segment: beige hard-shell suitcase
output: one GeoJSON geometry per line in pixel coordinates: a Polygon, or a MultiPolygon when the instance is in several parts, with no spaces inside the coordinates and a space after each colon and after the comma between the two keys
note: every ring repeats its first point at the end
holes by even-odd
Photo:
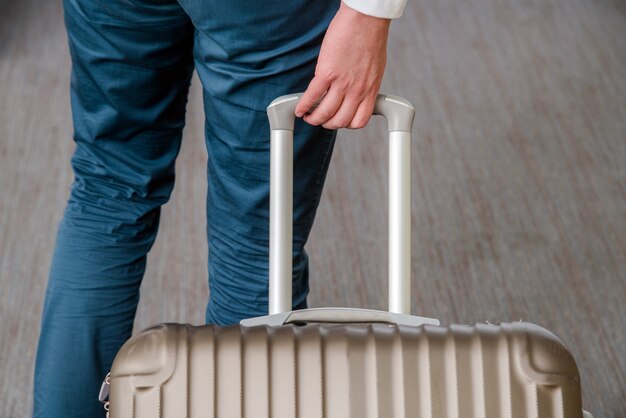
{"type": "Polygon", "coordinates": [[[291,311],[291,251],[293,139],[294,110],[299,94],[277,98],[268,108],[271,129],[270,266],[270,315],[242,321],[241,325],[228,327],[163,324],[146,330],[130,339],[120,350],[100,394],[111,418],[206,418],[213,417],[288,418],[403,417],[436,418],[579,418],[592,416],[582,410],[580,379],[575,360],[556,336],[539,326],[522,322],[513,323],[440,326],[437,320],[410,315],[410,135],[414,112],[407,100],[391,96],[378,95],[375,112],[386,117],[390,135],[390,159],[389,312],[346,308],[323,308],[291,311]]]}

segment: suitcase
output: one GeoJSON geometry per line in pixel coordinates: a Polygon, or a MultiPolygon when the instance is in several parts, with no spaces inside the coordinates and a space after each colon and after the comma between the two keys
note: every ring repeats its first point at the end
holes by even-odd
{"type": "Polygon", "coordinates": [[[292,196],[294,109],[300,94],[278,97],[268,108],[271,131],[270,254],[269,315],[242,321],[240,325],[227,327],[162,324],[146,330],[130,339],[120,350],[105,381],[100,395],[110,418],[202,418],[217,417],[288,418],[402,417],[431,418],[579,418],[592,416],[582,410],[580,379],[575,360],[555,335],[539,326],[522,322],[513,323],[440,326],[437,320],[410,315],[410,144],[414,110],[410,103],[398,97],[378,95],[375,112],[387,118],[390,139],[389,272],[389,312],[362,309],[324,308],[291,311],[292,196]]]}

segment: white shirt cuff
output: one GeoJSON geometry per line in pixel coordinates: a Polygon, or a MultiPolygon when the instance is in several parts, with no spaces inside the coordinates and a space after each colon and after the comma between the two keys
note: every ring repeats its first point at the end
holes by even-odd
{"type": "Polygon", "coordinates": [[[364,14],[377,17],[391,19],[398,18],[402,16],[406,4],[406,0],[342,0],[344,4],[353,9],[364,14]]]}

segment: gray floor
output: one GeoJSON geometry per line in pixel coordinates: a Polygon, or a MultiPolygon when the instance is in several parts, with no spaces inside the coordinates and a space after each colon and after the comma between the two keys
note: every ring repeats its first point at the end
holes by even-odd
{"type": "MultiPolygon", "coordinates": [[[[623,0],[411,0],[404,18],[393,24],[384,90],[408,97],[416,105],[413,220],[414,312],[452,322],[530,320],[553,330],[573,352],[581,370],[585,406],[599,417],[626,418],[626,335],[624,328],[626,285],[626,4],[623,0]]],[[[69,62],[59,2],[28,0],[17,2],[0,0],[0,313],[0,417],[29,417],[33,362],[45,282],[56,230],[72,178],[68,163],[72,150],[68,95],[69,62]]],[[[342,133],[308,250],[312,255],[311,305],[339,305],[385,308],[386,152],[383,123],[376,121],[367,131],[342,133]]],[[[149,261],[136,328],[161,321],[184,321],[201,324],[207,292],[203,205],[205,193],[202,111],[196,82],[189,108],[189,122],[178,168],[177,188],[164,212],[161,233],[149,261]]]]}

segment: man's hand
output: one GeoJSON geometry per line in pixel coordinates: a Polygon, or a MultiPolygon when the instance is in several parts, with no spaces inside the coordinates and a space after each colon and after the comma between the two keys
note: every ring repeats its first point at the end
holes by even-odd
{"type": "Polygon", "coordinates": [[[323,41],[314,77],[296,108],[295,112],[298,117],[304,116],[304,120],[311,125],[321,125],[327,129],[350,128],[360,128],[366,125],[372,115],[376,97],[380,87],[386,63],[386,49],[390,20],[369,16],[356,11],[341,3],[341,7],[331,22],[323,41]],[[319,106],[310,114],[304,115],[319,100],[319,106]]]}

